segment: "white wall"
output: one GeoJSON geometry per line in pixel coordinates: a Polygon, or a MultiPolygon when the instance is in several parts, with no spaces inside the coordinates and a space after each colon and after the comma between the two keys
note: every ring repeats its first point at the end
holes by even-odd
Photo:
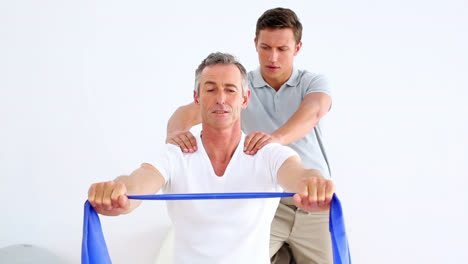
{"type": "MultiPolygon", "coordinates": [[[[468,147],[467,89],[468,57],[468,6],[466,1],[270,1],[172,1],[161,3],[154,1],[0,1],[0,169],[2,176],[0,196],[0,247],[18,243],[29,243],[49,249],[67,263],[80,263],[83,204],[90,184],[130,172],[165,140],[166,121],[176,107],[191,100],[195,68],[212,50],[234,53],[249,70],[258,66],[253,42],[256,19],[268,8],[283,6],[295,9],[304,24],[303,49],[295,61],[298,67],[326,74],[333,84],[333,108],[325,119],[325,134],[333,172],[344,207],[354,263],[462,263],[468,261],[468,254],[464,246],[468,230],[466,186],[468,147]]],[[[163,202],[147,202],[131,215],[116,218],[102,217],[104,230],[114,263],[151,263],[170,224],[163,202]]]]}

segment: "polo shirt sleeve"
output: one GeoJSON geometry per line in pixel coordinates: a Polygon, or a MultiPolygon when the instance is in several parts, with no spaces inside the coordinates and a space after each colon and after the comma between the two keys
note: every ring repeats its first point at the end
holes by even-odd
{"type": "MultiPolygon", "coordinates": [[[[293,156],[299,156],[294,150],[289,147],[276,143],[270,143],[258,151],[263,153],[265,160],[270,172],[272,182],[275,184],[279,184],[277,180],[277,175],[279,169],[287,159],[293,156]]],[[[261,153],[257,153],[257,155],[259,154],[261,153]]]]}
{"type": "Polygon", "coordinates": [[[310,79],[307,86],[305,87],[304,96],[311,93],[321,92],[327,94],[331,97],[331,92],[328,79],[323,75],[319,74],[315,74],[309,73],[307,75],[308,79],[310,79]]]}

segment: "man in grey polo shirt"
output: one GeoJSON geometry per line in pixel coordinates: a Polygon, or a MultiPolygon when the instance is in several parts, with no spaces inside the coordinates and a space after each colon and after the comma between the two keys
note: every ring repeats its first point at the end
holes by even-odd
{"type": "MultiPolygon", "coordinates": [[[[249,106],[242,112],[242,131],[247,134],[244,147],[245,153],[253,155],[266,144],[274,142],[289,146],[297,152],[307,167],[320,170],[324,177],[329,178],[330,174],[328,162],[321,138],[320,119],[330,110],[331,100],[328,85],[323,76],[294,68],[293,61],[301,48],[302,26],[294,12],[288,9],[276,8],[265,12],[257,21],[255,44],[259,57],[260,67],[249,73],[249,87],[252,91],[249,106]]],[[[318,213],[307,213],[295,207],[290,199],[282,198],[271,227],[270,254],[274,264],[291,263],[333,263],[328,217],[328,212],[318,213]]],[[[201,123],[200,110],[196,104],[189,104],[178,109],[169,121],[167,142],[179,145],[184,152],[193,152],[197,150],[195,138],[188,131],[192,126],[201,123]]]]}

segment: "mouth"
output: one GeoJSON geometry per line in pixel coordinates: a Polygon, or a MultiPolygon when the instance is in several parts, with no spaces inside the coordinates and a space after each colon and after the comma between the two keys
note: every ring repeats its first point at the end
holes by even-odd
{"type": "Polygon", "coordinates": [[[277,70],[281,68],[278,66],[266,66],[266,68],[273,71],[273,70],[277,70]]]}
{"type": "Polygon", "coordinates": [[[211,112],[214,114],[225,114],[229,113],[229,111],[223,110],[216,110],[211,112]]]}

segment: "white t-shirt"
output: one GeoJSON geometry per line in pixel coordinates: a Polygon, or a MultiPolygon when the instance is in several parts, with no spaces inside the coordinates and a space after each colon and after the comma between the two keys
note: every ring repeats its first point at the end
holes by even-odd
{"type": "MultiPolygon", "coordinates": [[[[189,200],[167,201],[168,213],[175,227],[174,244],[174,263],[204,263],[233,263],[270,263],[269,254],[270,225],[279,202],[279,198],[261,199],[207,200],[189,200]]],[[[158,161],[153,164],[165,178],[164,193],[259,192],[282,192],[283,190],[277,182],[277,172],[286,159],[297,154],[291,149],[276,143],[267,145],[255,155],[248,155],[243,152],[245,135],[243,133],[239,144],[226,169],[224,175],[220,177],[216,175],[199,135],[196,135],[198,152],[186,154],[181,152],[180,148],[170,144],[166,144],[166,152],[158,161]]]]}

